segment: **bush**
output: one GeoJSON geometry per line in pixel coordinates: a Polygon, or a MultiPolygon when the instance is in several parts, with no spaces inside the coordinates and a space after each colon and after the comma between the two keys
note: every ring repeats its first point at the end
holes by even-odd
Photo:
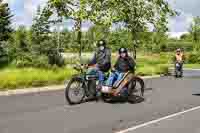
{"type": "Polygon", "coordinates": [[[182,48],[186,51],[192,51],[193,50],[193,46],[194,46],[193,42],[184,42],[178,41],[180,42],[168,42],[167,45],[166,51],[170,52],[173,51],[174,51],[178,48],[182,48]]]}
{"type": "Polygon", "coordinates": [[[16,67],[20,68],[27,67],[44,68],[49,68],[50,66],[48,63],[48,57],[44,55],[40,55],[40,56],[35,55],[23,54],[23,56],[17,58],[14,62],[16,65],[16,67]]]}
{"type": "Polygon", "coordinates": [[[188,55],[187,59],[187,63],[193,64],[194,62],[194,64],[197,63],[199,64],[200,62],[200,53],[192,53],[188,55]]]}
{"type": "Polygon", "coordinates": [[[65,61],[61,54],[56,52],[52,52],[48,54],[48,63],[51,65],[56,65],[60,67],[64,66],[65,65],[65,61]]]}
{"type": "Polygon", "coordinates": [[[49,68],[50,66],[48,63],[48,57],[44,55],[43,55],[41,56],[40,56],[33,58],[32,62],[33,60],[33,62],[32,66],[38,68],[49,68]]]}
{"type": "Polygon", "coordinates": [[[62,68],[48,69],[29,68],[6,68],[8,69],[1,70],[0,73],[0,90],[14,89],[18,88],[22,88],[38,86],[43,86],[55,84],[63,84],[64,80],[68,79],[76,72],[72,69],[67,68],[61,69],[62,68]]]}

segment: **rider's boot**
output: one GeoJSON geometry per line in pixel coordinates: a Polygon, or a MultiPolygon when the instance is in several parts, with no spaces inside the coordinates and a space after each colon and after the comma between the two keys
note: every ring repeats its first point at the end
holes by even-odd
{"type": "Polygon", "coordinates": [[[99,83],[96,88],[96,101],[100,101],[101,99],[101,91],[103,84],[104,83],[99,82],[99,83]]]}

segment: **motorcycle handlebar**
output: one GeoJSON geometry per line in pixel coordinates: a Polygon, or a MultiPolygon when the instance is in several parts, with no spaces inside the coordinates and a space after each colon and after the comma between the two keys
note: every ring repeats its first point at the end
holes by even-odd
{"type": "Polygon", "coordinates": [[[81,65],[78,64],[73,67],[73,68],[78,71],[83,71],[84,69],[88,69],[88,65],[86,64],[79,64],[81,65]]]}

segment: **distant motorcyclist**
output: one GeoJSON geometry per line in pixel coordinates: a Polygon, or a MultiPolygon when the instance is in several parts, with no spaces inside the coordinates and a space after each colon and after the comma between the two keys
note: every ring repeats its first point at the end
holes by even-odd
{"type": "Polygon", "coordinates": [[[104,40],[99,40],[97,43],[97,50],[96,50],[94,55],[92,59],[89,63],[88,65],[92,65],[95,66],[96,69],[98,73],[99,79],[99,83],[98,88],[101,88],[102,84],[103,86],[104,76],[104,72],[110,71],[109,70],[111,66],[111,51],[106,45],[106,41],[104,40]]]}
{"type": "Polygon", "coordinates": [[[176,50],[176,53],[174,57],[175,71],[176,73],[176,65],[178,64],[180,68],[181,74],[182,76],[183,70],[183,65],[185,58],[185,57],[182,50],[179,48],[176,50]]]}
{"type": "Polygon", "coordinates": [[[184,62],[184,58],[185,58],[183,53],[181,49],[179,47],[176,51],[175,58],[175,60],[173,61],[178,62],[182,64],[184,62]]]}

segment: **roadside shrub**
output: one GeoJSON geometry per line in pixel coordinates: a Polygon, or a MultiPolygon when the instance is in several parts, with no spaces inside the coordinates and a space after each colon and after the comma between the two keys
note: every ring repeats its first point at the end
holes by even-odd
{"type": "Polygon", "coordinates": [[[65,61],[61,54],[56,52],[52,52],[48,54],[48,63],[51,65],[56,65],[60,67],[64,66],[65,65],[65,61]]]}
{"type": "Polygon", "coordinates": [[[40,56],[33,58],[32,62],[33,62],[32,66],[38,68],[49,68],[50,66],[48,63],[48,57],[44,55],[40,56]]]}
{"type": "Polygon", "coordinates": [[[200,53],[192,53],[190,54],[189,54],[187,58],[188,58],[187,61],[187,63],[193,64],[198,63],[199,65],[200,61],[200,53]]]}
{"type": "Polygon", "coordinates": [[[15,61],[16,65],[16,67],[20,68],[23,67],[28,67],[33,65],[32,59],[31,55],[30,55],[26,53],[21,53],[20,56],[17,57],[15,61]]]}
{"type": "Polygon", "coordinates": [[[23,54],[24,55],[19,57],[13,62],[17,65],[15,66],[19,68],[28,67],[43,68],[49,68],[50,66],[48,63],[48,57],[44,55],[40,55],[40,56],[35,55],[23,54]]]}
{"type": "Polygon", "coordinates": [[[194,46],[193,42],[183,42],[179,41],[181,42],[168,42],[167,45],[166,51],[167,51],[169,52],[174,51],[178,48],[182,48],[186,51],[192,51],[193,50],[193,46],[194,46]]]}

